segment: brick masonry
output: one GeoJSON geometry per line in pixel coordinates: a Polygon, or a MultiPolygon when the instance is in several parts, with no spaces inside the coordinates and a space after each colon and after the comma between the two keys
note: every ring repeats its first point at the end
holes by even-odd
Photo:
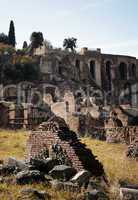
{"type": "Polygon", "coordinates": [[[66,124],[62,120],[62,124],[58,122],[53,121],[51,122],[43,123],[40,130],[30,132],[29,138],[27,142],[27,159],[29,160],[34,157],[39,155],[45,148],[48,149],[50,155],[51,148],[52,150],[52,145],[57,144],[61,146],[63,150],[64,151],[71,162],[72,166],[78,171],[85,169],[89,171],[94,175],[97,176],[101,176],[104,172],[102,164],[97,160],[90,150],[86,148],[85,144],[82,144],[75,133],[69,130],[66,124]]]}

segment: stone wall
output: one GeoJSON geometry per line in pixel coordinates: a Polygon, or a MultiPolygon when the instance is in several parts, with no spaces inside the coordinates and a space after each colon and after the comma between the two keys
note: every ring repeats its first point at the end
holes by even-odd
{"type": "Polygon", "coordinates": [[[132,127],[122,127],[110,128],[106,129],[106,138],[107,142],[114,143],[118,142],[130,144],[132,142],[136,139],[138,138],[138,126],[134,126],[132,127]]]}

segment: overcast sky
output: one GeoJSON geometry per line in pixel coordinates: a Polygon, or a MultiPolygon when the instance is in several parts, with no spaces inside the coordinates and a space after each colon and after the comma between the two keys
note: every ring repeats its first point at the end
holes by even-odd
{"type": "Polygon", "coordinates": [[[101,48],[103,52],[107,53],[122,54],[130,55],[138,57],[138,0],[0,0],[0,7],[1,5],[0,14],[0,32],[8,33],[9,25],[10,20],[13,20],[15,25],[16,33],[17,46],[21,47],[24,40],[27,40],[29,43],[30,34],[34,31],[39,31],[43,32],[45,38],[51,41],[54,46],[61,47],[63,42],[64,38],[69,37],[76,37],[78,40],[78,48],[84,47],[86,46],[90,48],[101,48]]]}

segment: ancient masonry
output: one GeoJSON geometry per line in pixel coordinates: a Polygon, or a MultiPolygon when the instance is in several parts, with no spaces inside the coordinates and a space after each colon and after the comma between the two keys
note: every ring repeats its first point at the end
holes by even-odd
{"type": "Polygon", "coordinates": [[[104,172],[102,164],[98,161],[89,149],[87,149],[85,145],[81,143],[74,132],[70,131],[66,124],[64,120],[58,117],[54,117],[51,121],[44,123],[40,126],[40,130],[31,132],[27,143],[27,152],[28,156],[27,159],[29,160],[38,156],[42,150],[47,149],[49,152],[49,157],[51,154],[52,146],[58,144],[66,155],[70,161],[72,166],[78,171],[85,169],[89,171],[95,176],[101,176],[104,172]]]}

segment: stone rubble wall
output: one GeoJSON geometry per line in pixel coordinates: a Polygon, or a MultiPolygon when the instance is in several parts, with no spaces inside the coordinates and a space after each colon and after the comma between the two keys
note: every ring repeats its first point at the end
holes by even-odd
{"type": "Polygon", "coordinates": [[[132,127],[122,127],[110,128],[106,129],[106,141],[109,142],[113,143],[116,142],[126,143],[129,144],[137,138],[138,138],[138,126],[134,126],[132,127]]]}

